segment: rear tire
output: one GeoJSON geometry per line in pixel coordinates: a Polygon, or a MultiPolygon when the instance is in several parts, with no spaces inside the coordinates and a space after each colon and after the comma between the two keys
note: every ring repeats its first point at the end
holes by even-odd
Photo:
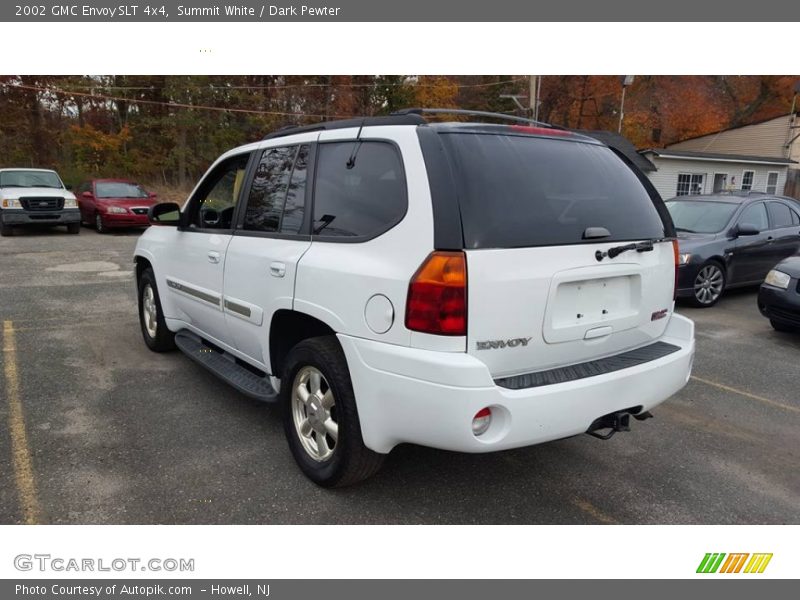
{"type": "Polygon", "coordinates": [[[726,277],[724,267],[718,262],[712,260],[706,262],[700,267],[693,283],[693,293],[690,300],[693,306],[700,308],[708,308],[716,304],[721,297],[725,289],[726,283],[726,277]]]}
{"type": "Polygon", "coordinates": [[[4,224],[0,225],[0,236],[5,237],[9,237],[13,235],[13,228],[9,225],[4,224]]]}
{"type": "Polygon", "coordinates": [[[143,272],[138,282],[138,304],[140,325],[144,340],[149,349],[155,352],[165,352],[175,349],[174,334],[167,328],[163,314],[154,274],[151,268],[147,268],[143,272]]]}
{"type": "Polygon", "coordinates": [[[80,234],[81,228],[81,224],[82,223],[79,222],[75,223],[71,223],[67,225],[67,232],[70,234],[80,234]]]}
{"type": "Polygon", "coordinates": [[[306,340],[296,345],[289,353],[281,382],[280,404],[283,410],[284,429],[290,449],[299,467],[310,480],[323,487],[340,487],[354,484],[369,478],[380,469],[385,456],[372,451],[364,445],[355,397],[344,354],[335,336],[325,336],[306,340]]]}

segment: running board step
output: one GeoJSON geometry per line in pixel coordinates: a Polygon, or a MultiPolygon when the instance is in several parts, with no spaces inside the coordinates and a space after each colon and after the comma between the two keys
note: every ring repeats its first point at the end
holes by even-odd
{"type": "Polygon", "coordinates": [[[210,371],[239,391],[248,396],[266,402],[276,402],[279,396],[272,385],[268,376],[261,377],[239,364],[233,356],[206,345],[201,338],[193,333],[184,330],[175,334],[175,342],[178,348],[190,358],[210,371]]]}

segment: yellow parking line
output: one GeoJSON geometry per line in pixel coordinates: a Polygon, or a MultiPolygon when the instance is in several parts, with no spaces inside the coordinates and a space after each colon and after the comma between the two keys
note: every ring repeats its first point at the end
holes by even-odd
{"type": "Polygon", "coordinates": [[[602,511],[586,500],[579,498],[574,498],[572,503],[584,512],[588,514],[599,522],[605,524],[620,524],[617,520],[602,511]]]}
{"type": "Polygon", "coordinates": [[[755,400],[766,404],[792,412],[800,413],[800,407],[797,407],[785,404],[760,396],[709,380],[692,375],[691,379],[698,381],[705,384],[755,400]]]}
{"type": "Polygon", "coordinates": [[[41,522],[41,513],[38,502],[30,453],[25,426],[20,394],[20,389],[17,366],[15,329],[12,321],[5,320],[3,324],[3,341],[5,390],[9,408],[9,429],[11,437],[11,448],[14,473],[15,480],[23,513],[23,519],[26,524],[37,524],[41,522]]]}

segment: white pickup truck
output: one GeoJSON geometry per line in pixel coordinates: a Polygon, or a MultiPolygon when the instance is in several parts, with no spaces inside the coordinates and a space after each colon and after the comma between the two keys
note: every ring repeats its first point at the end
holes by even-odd
{"type": "Polygon", "coordinates": [[[58,174],[53,170],[38,169],[6,168],[0,170],[0,236],[12,236],[14,226],[43,225],[65,225],[69,233],[80,234],[80,213],[76,198],[65,186],[58,174]]]}

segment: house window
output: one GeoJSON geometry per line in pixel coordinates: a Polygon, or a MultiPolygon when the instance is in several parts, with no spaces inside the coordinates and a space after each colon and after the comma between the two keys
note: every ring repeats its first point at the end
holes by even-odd
{"type": "Polygon", "coordinates": [[[725,173],[715,173],[713,181],[713,193],[718,193],[723,191],[727,189],[728,181],[728,175],[725,173]]]}
{"type": "Polygon", "coordinates": [[[703,193],[704,174],[679,173],[678,178],[676,196],[694,195],[698,195],[703,193]]]}
{"type": "Polygon", "coordinates": [[[778,182],[779,174],[778,172],[769,172],[767,179],[766,194],[777,194],[777,186],[778,182]]]}
{"type": "Polygon", "coordinates": [[[754,177],[754,171],[750,170],[745,170],[743,173],[741,189],[745,191],[752,190],[754,177]]]}

